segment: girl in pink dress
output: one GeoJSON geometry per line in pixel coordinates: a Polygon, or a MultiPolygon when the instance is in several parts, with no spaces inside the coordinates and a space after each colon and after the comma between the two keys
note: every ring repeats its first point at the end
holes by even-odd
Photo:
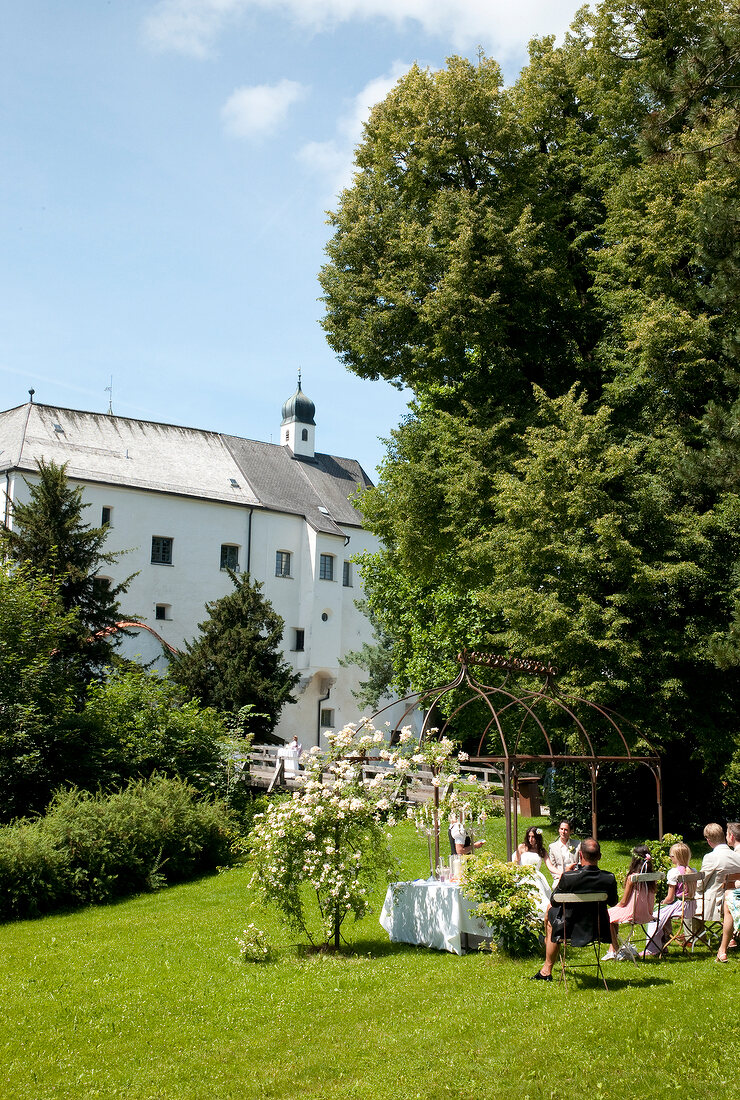
{"type": "Polygon", "coordinates": [[[647,924],[652,918],[655,896],[655,883],[633,885],[631,878],[632,874],[653,873],[652,857],[648,848],[641,844],[633,849],[631,862],[626,876],[624,889],[620,903],[608,909],[611,931],[612,946],[603,959],[617,958],[619,950],[619,943],[617,932],[620,923],[647,924]]]}

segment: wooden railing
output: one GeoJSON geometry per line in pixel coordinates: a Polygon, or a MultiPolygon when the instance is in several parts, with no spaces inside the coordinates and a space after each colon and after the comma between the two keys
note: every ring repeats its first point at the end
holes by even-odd
{"type": "MultiPolygon", "coordinates": [[[[270,791],[278,787],[294,788],[301,783],[301,773],[295,773],[292,762],[279,755],[278,746],[257,745],[252,747],[249,753],[237,761],[237,766],[248,783],[252,786],[270,791]]],[[[422,767],[413,777],[414,781],[403,793],[403,800],[416,803],[429,801],[433,796],[432,772],[422,767]]],[[[493,768],[461,766],[461,775],[474,777],[489,788],[495,796],[503,796],[502,783],[499,775],[493,768]]],[[[372,778],[380,773],[385,774],[391,769],[380,757],[367,757],[362,764],[362,778],[372,778]]],[[[402,778],[399,774],[399,784],[402,778]]]]}

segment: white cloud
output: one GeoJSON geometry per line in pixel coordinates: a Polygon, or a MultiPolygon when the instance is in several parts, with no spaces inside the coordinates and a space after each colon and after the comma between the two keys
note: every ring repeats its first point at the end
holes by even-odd
{"type": "Polygon", "coordinates": [[[299,83],[291,80],[284,79],[273,85],[256,85],[237,88],[222,107],[221,114],[225,130],[232,136],[240,138],[251,138],[264,136],[274,131],[285,118],[291,105],[306,96],[307,88],[299,83]]]}
{"type": "Polygon", "coordinates": [[[242,0],[158,0],[151,12],[144,22],[144,33],[147,40],[153,47],[164,51],[169,50],[198,58],[208,57],[219,33],[232,17],[248,5],[242,0]]]}
{"type": "Polygon", "coordinates": [[[338,119],[336,137],[324,142],[309,142],[299,150],[298,159],[310,170],[325,177],[332,196],[352,183],[354,151],[362,136],[363,126],[373,106],[384,98],[398,80],[411,66],[407,63],[395,62],[390,72],[371,81],[354,97],[347,112],[338,119]]]}
{"type": "Polygon", "coordinates": [[[563,34],[582,0],[158,0],[145,23],[145,35],[154,47],[202,57],[209,55],[221,30],[248,10],[261,10],[284,16],[303,27],[316,31],[353,20],[383,18],[397,25],[411,20],[428,33],[441,37],[456,49],[471,48],[481,43],[497,58],[520,51],[534,34],[563,34]]]}

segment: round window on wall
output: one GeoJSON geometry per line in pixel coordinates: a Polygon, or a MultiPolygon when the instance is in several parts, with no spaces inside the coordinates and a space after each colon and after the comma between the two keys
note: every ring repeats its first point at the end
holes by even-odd
{"type": "Polygon", "coordinates": [[[321,615],[322,622],[328,622],[331,617],[331,611],[327,610],[324,610],[321,615]]]}

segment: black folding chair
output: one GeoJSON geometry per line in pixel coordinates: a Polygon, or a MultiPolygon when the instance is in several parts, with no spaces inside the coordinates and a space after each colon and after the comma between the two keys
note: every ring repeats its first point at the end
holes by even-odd
{"type": "Polygon", "coordinates": [[[563,937],[561,953],[561,978],[567,991],[566,964],[568,937],[568,917],[573,915],[568,913],[568,909],[577,906],[589,906],[591,919],[591,938],[579,946],[592,946],[594,950],[595,963],[579,963],[574,965],[584,967],[595,966],[598,977],[602,980],[607,991],[608,987],[601,964],[601,925],[599,909],[599,904],[608,901],[608,896],[605,891],[588,893],[568,892],[557,891],[551,896],[554,903],[563,905],[563,937]]]}

